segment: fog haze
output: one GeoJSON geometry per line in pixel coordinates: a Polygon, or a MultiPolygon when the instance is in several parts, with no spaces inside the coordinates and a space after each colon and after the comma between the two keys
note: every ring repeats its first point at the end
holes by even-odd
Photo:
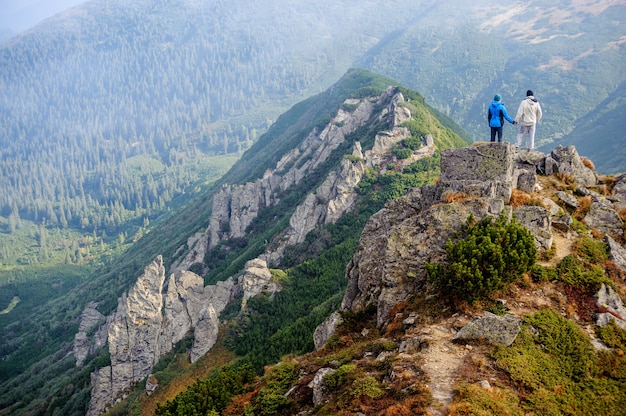
{"type": "Polygon", "coordinates": [[[58,13],[84,2],[86,0],[0,0],[0,33],[13,35],[32,27],[41,21],[58,13]]]}

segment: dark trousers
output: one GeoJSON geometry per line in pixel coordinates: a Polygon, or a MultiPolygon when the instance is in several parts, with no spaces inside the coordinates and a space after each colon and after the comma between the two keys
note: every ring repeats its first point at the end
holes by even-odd
{"type": "Polygon", "coordinates": [[[496,134],[497,132],[498,142],[502,142],[503,128],[504,127],[490,127],[491,131],[491,142],[495,142],[496,134]]]}

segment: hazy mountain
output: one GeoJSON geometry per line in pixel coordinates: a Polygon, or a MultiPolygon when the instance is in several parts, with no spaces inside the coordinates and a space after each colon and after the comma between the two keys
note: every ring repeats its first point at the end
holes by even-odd
{"type": "MultiPolygon", "coordinates": [[[[206,155],[242,154],[277,115],[294,103],[329,86],[350,67],[359,66],[393,78],[423,93],[434,106],[460,123],[476,142],[486,138],[485,110],[494,94],[500,93],[512,114],[528,88],[533,89],[545,109],[545,117],[538,129],[538,145],[577,144],[587,140],[571,132],[577,119],[604,111],[602,106],[623,82],[624,53],[622,48],[624,5],[619,1],[594,1],[583,4],[504,1],[495,6],[485,1],[471,2],[399,1],[388,3],[355,1],[270,3],[177,1],[151,2],[90,1],[5,42],[0,51],[0,131],[2,167],[0,211],[4,217],[14,213],[26,219],[93,229],[111,228],[160,212],[171,198],[208,173],[197,168],[212,163],[206,155]]],[[[582,153],[594,159],[600,171],[611,169],[624,157],[620,151],[607,166],[594,148],[582,153]]],[[[618,139],[622,124],[618,121],[606,137],[618,139]]],[[[506,126],[505,140],[513,141],[514,128],[506,126]]]]}

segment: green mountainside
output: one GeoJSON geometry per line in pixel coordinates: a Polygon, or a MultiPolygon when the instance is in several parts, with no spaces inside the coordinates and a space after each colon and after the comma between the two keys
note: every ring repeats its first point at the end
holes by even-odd
{"type": "MultiPolygon", "coordinates": [[[[94,353],[80,369],[70,353],[85,303],[97,300],[100,313],[108,314],[155,256],[161,254],[168,265],[186,254],[188,239],[208,226],[214,196],[224,184],[244,184],[261,178],[312,131],[325,127],[339,109],[350,110],[344,99],[379,94],[393,84],[408,98],[407,109],[429,116],[406,124],[415,139],[433,131],[437,150],[483,141],[487,135],[485,111],[494,94],[499,92],[512,116],[527,88],[533,88],[545,111],[537,131],[538,144],[543,151],[572,144],[604,174],[626,172],[626,154],[623,146],[625,5],[621,1],[558,2],[467,2],[398,0],[392,4],[371,0],[260,2],[210,0],[92,0],[0,44],[0,384],[0,414],[86,414],[92,371],[110,365],[106,347],[94,353]]],[[[387,172],[369,173],[359,186],[356,212],[309,234],[305,243],[285,250],[284,265],[275,277],[285,288],[271,301],[261,296],[250,300],[258,314],[232,321],[210,357],[193,366],[186,361],[187,338],[155,368],[164,389],[145,402],[140,387],[111,414],[150,414],[196,379],[203,380],[217,366],[242,356],[251,365],[238,375],[225,370],[241,391],[227,393],[219,400],[234,415],[251,401],[258,411],[262,398],[251,396],[276,381],[269,377],[251,384],[251,377],[286,354],[307,354],[313,347],[309,336],[317,324],[339,305],[345,285],[345,267],[357,247],[360,232],[371,215],[410,189],[434,181],[439,173],[439,153],[404,168],[401,162],[417,145],[409,140],[393,150],[387,172]],[[224,397],[242,393],[233,403],[224,397]]],[[[328,160],[302,182],[282,194],[280,204],[263,210],[243,238],[224,242],[205,253],[202,264],[193,268],[209,285],[238,273],[245,263],[273,244],[272,237],[286,226],[295,207],[350,154],[355,140],[370,148],[380,126],[373,123],[352,136],[328,160]]],[[[365,326],[348,328],[328,361],[350,365],[352,330],[371,330],[371,316],[359,316],[365,326]]],[[[393,349],[374,331],[361,353],[393,349]]],[[[286,372],[311,370],[318,364],[301,362],[286,372]]],[[[602,335],[619,348],[621,332],[602,335]]],[[[515,127],[505,126],[505,141],[514,142],[515,127]]],[[[348,403],[354,396],[336,386],[335,392],[348,403]]],[[[350,382],[365,375],[344,367],[350,382]]],[[[594,385],[612,371],[600,365],[600,379],[587,380],[594,385]]],[[[234,319],[239,310],[232,305],[223,315],[234,319]]],[[[619,379],[622,363],[617,359],[612,377],[619,379]]],[[[419,395],[414,410],[430,400],[419,395]]],[[[346,411],[341,405],[320,414],[346,411]]],[[[430,313],[414,304],[416,313],[430,313]]],[[[560,386],[579,388],[565,380],[560,386]]],[[[558,186],[569,192],[572,184],[558,186]]]]}
{"type": "MultiPolygon", "coordinates": [[[[31,293],[33,283],[23,279],[11,279],[2,286],[3,301],[16,296],[33,301],[18,303],[8,314],[0,315],[3,330],[2,349],[4,358],[0,364],[2,406],[17,414],[38,409],[47,413],[82,414],[85,410],[90,391],[89,373],[107,362],[105,350],[89,358],[84,367],[76,369],[73,356],[65,353],[71,346],[84,305],[90,301],[98,301],[100,313],[109,314],[115,309],[118,297],[132,285],[144,266],[160,253],[168,265],[181,255],[179,249],[193,233],[206,227],[211,211],[211,198],[220,186],[231,181],[244,183],[256,179],[284,153],[291,151],[307,134],[329,124],[330,118],[348,97],[366,97],[379,94],[397,82],[360,70],[351,70],[332,88],[297,105],[280,117],[277,121],[224,177],[204,191],[200,191],[183,206],[152,226],[147,233],[121,255],[113,256],[94,270],[87,270],[66,291],[52,292],[44,285],[39,293],[31,293]]],[[[363,201],[357,206],[358,215],[350,214],[322,230],[310,233],[314,243],[291,249],[285,254],[286,262],[295,269],[284,277],[285,291],[278,293],[276,303],[261,300],[264,312],[244,324],[228,343],[236,354],[248,357],[258,371],[284,354],[311,350],[310,335],[315,327],[337,303],[345,283],[343,273],[365,221],[386,202],[403,194],[410,188],[434,180],[438,171],[437,159],[418,161],[402,173],[392,171],[382,176],[374,174],[360,186],[363,201]],[[275,347],[260,349],[272,337],[275,347]]],[[[336,168],[358,139],[365,150],[374,145],[374,136],[382,127],[374,120],[349,138],[321,165],[300,184],[287,190],[277,206],[266,208],[249,228],[245,241],[226,242],[218,251],[209,252],[206,261],[211,267],[205,278],[205,282],[215,282],[239,272],[245,261],[259,254],[265,244],[283,229],[295,207],[336,168]]],[[[441,115],[437,118],[418,93],[401,88],[412,109],[424,119],[408,127],[415,135],[432,134],[439,149],[462,146],[467,143],[453,131],[463,132],[450,119],[441,115]]]]}

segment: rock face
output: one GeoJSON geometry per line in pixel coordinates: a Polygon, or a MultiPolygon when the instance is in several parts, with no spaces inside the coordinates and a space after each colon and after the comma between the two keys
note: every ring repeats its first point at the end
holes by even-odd
{"type": "Polygon", "coordinates": [[[101,369],[92,375],[92,397],[87,415],[96,415],[102,413],[110,402],[110,398],[116,398],[124,390],[150,373],[153,366],[160,356],[159,339],[163,318],[161,313],[162,301],[162,291],[165,278],[165,269],[160,255],[154,262],[147,266],[135,285],[127,294],[119,299],[118,307],[108,328],[108,336],[111,365],[101,369]]]}
{"type": "Polygon", "coordinates": [[[257,258],[249,261],[246,263],[244,273],[239,277],[238,281],[243,292],[242,308],[244,307],[249,299],[264,291],[268,291],[274,293],[279,289],[278,285],[272,281],[271,271],[269,270],[265,261],[257,258]]]}
{"type": "Polygon", "coordinates": [[[389,320],[388,314],[396,304],[406,299],[412,294],[422,290],[426,279],[425,263],[438,261],[445,258],[444,244],[471,214],[478,220],[487,216],[496,217],[504,210],[510,217],[512,210],[504,204],[510,197],[514,181],[514,166],[515,148],[507,144],[497,144],[442,151],[442,174],[438,184],[415,189],[405,196],[392,202],[370,219],[363,232],[357,252],[347,270],[349,281],[341,307],[345,310],[358,311],[374,303],[377,307],[377,321],[379,326],[384,326],[389,320]],[[443,201],[453,195],[463,195],[462,200],[447,204],[443,201]]]}

